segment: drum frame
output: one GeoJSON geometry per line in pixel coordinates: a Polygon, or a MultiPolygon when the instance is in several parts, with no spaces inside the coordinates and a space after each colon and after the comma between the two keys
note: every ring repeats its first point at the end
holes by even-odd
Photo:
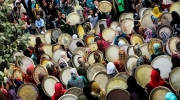
{"type": "Polygon", "coordinates": [[[158,35],[157,33],[158,38],[162,40],[163,39],[159,36],[159,32],[161,28],[165,27],[169,27],[170,28],[172,32],[169,37],[168,39],[171,38],[174,32],[173,28],[169,25],[163,25],[159,27],[157,31],[158,35]]]}
{"type": "MultiPolygon", "coordinates": [[[[62,75],[65,70],[69,69],[70,71],[71,67],[66,67],[64,68],[63,68],[60,74],[60,80],[64,85],[68,85],[65,83],[64,82],[62,78],[62,75]]],[[[69,74],[70,74],[70,73],[69,72],[69,74]]]]}
{"type": "Polygon", "coordinates": [[[91,52],[87,55],[86,60],[90,65],[92,65],[94,64],[90,64],[88,61],[90,60],[88,60],[89,56],[95,53],[96,51],[100,56],[102,58],[100,58],[102,62],[104,59],[104,57],[102,52],[98,50],[96,50],[91,52]]]}
{"type": "Polygon", "coordinates": [[[62,35],[60,34],[63,34],[61,30],[56,28],[55,30],[54,28],[51,32],[51,39],[56,43],[57,43],[56,39],[59,39],[57,38],[55,39],[53,35],[53,32],[56,30],[58,30],[60,33],[59,37],[62,35]]]}
{"type": "MultiPolygon", "coordinates": [[[[125,91],[129,96],[130,99],[130,94],[127,90],[119,88],[116,88],[110,91],[106,94],[106,98],[107,98],[108,94],[109,93],[114,90],[119,89],[125,91]]],[[[106,100],[107,100],[108,99],[106,99],[106,100]]]]}
{"type": "MultiPolygon", "coordinates": [[[[127,63],[130,58],[134,58],[133,57],[138,59],[138,57],[134,55],[132,55],[128,57],[125,62],[125,68],[126,72],[130,75],[128,68],[127,63]]],[[[136,63],[137,63],[137,62],[136,61],[136,63]]]]}
{"type": "MultiPolygon", "coordinates": [[[[119,53],[119,49],[121,49],[116,45],[110,45],[105,51],[105,57],[108,62],[113,62],[109,59],[107,59],[107,52],[108,48],[112,47],[116,47],[118,50],[119,53]]],[[[118,53],[117,53],[117,54],[118,54],[118,53]]]]}
{"type": "MultiPolygon", "coordinates": [[[[131,37],[130,41],[132,45],[135,45],[137,43],[133,43],[132,39],[134,39],[132,38],[136,36],[140,37],[143,42],[143,44],[145,43],[144,39],[141,35],[137,34],[133,34],[131,37]]],[[[142,44],[138,43],[138,44],[142,45],[142,44]]]]}
{"type": "MultiPolygon", "coordinates": [[[[180,90],[175,89],[175,86],[174,88],[173,84],[171,80],[171,77],[174,71],[178,69],[180,70],[180,68],[178,67],[176,68],[174,68],[169,74],[169,80],[170,86],[174,89],[172,90],[178,91],[180,90]]],[[[177,77],[178,77],[178,76],[177,75],[177,77]]]]}
{"type": "MultiPolygon", "coordinates": [[[[38,84],[40,83],[38,78],[38,80],[36,80],[35,75],[36,77],[35,73],[35,71],[38,67],[42,67],[46,72],[46,74],[44,75],[48,76],[48,72],[46,68],[47,67],[45,67],[41,65],[37,65],[34,69],[33,76],[34,81],[38,84]]],[[[44,73],[43,72],[43,74],[44,74],[44,73]]]]}
{"type": "MultiPolygon", "coordinates": [[[[82,95],[83,94],[83,90],[81,88],[75,87],[71,87],[73,88],[69,88],[64,94],[66,95],[67,94],[71,94],[67,92],[70,92],[68,91],[74,90],[78,90],[79,91],[78,94],[81,90],[82,94],[79,95],[82,95]]],[[[72,95],[74,95],[73,93],[72,95]]],[[[76,96],[76,95],[75,94],[75,96],[76,96]]],[[[77,95],[77,97],[78,97],[78,96],[77,95]]]]}
{"type": "Polygon", "coordinates": [[[72,40],[72,39],[71,35],[67,33],[65,33],[61,34],[58,38],[58,44],[63,44],[66,48],[69,46],[72,40]],[[69,42],[66,46],[63,41],[63,43],[61,43],[61,41],[60,40],[65,37],[66,37],[69,39],[69,42]]]}
{"type": "Polygon", "coordinates": [[[99,1],[98,8],[101,12],[107,13],[105,12],[111,12],[112,9],[112,4],[110,2],[106,1],[101,1],[100,3],[99,1]],[[100,6],[102,6],[100,5],[104,3],[106,3],[110,6],[111,6],[111,8],[108,10],[110,11],[103,11],[100,6]]]}

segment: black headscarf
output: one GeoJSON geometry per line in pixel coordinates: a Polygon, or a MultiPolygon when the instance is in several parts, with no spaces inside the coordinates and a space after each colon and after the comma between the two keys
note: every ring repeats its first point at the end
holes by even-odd
{"type": "Polygon", "coordinates": [[[141,99],[145,97],[145,92],[143,88],[139,85],[138,84],[136,81],[136,79],[132,76],[130,76],[127,81],[128,88],[127,89],[127,90],[130,94],[135,93],[139,94],[139,95],[141,99]]]}
{"type": "Polygon", "coordinates": [[[179,14],[175,11],[172,11],[171,16],[172,16],[172,20],[170,24],[173,28],[174,24],[180,24],[180,18],[179,14]]]}
{"type": "Polygon", "coordinates": [[[98,100],[98,97],[95,97],[91,94],[92,90],[89,86],[85,86],[83,89],[83,92],[87,99],[90,100],[98,100]]]}

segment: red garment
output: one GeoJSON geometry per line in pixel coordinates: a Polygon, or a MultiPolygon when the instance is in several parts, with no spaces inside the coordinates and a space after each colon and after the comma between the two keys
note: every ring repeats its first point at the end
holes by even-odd
{"type": "Polygon", "coordinates": [[[30,64],[30,66],[29,64],[26,71],[27,75],[25,77],[27,83],[31,83],[36,85],[36,81],[35,83],[33,76],[34,69],[34,65],[30,64]]]}
{"type": "Polygon", "coordinates": [[[151,78],[150,85],[155,88],[159,86],[162,86],[164,83],[165,85],[165,83],[164,79],[163,81],[160,75],[156,70],[152,70],[151,74],[151,78]]]}
{"type": "Polygon", "coordinates": [[[5,96],[6,100],[9,100],[9,96],[7,90],[3,88],[0,86],[0,90],[3,94],[5,96]]]}
{"type": "Polygon", "coordinates": [[[109,28],[112,22],[109,16],[106,20],[106,23],[109,28]]]}
{"type": "Polygon", "coordinates": [[[57,100],[63,95],[65,95],[63,94],[67,91],[62,87],[64,86],[60,83],[58,81],[55,85],[55,92],[53,96],[52,95],[52,100],[57,100]]]}
{"type": "Polygon", "coordinates": [[[114,63],[115,66],[119,73],[120,72],[125,72],[125,68],[123,63],[119,60],[115,60],[114,63]]]}

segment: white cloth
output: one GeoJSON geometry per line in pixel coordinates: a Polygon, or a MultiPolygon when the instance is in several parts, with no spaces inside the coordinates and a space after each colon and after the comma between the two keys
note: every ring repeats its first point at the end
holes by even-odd
{"type": "Polygon", "coordinates": [[[77,35],[75,34],[73,34],[72,39],[77,39],[77,35]]]}
{"type": "Polygon", "coordinates": [[[111,62],[110,61],[107,65],[107,74],[113,74],[114,73],[116,68],[115,69],[115,65],[111,62]]]}
{"type": "Polygon", "coordinates": [[[118,43],[119,48],[120,47],[124,44],[126,44],[120,40],[118,43]]]}
{"type": "MultiPolygon", "coordinates": [[[[17,7],[16,3],[20,1],[16,0],[15,5],[15,7],[17,7]]],[[[21,6],[22,7],[24,8],[23,4],[21,3],[20,2],[21,6]]]]}
{"type": "Polygon", "coordinates": [[[162,4],[167,5],[171,4],[173,2],[170,0],[162,0],[162,4]]]}
{"type": "Polygon", "coordinates": [[[72,74],[76,74],[74,75],[79,76],[77,72],[76,68],[71,68],[70,73],[72,74]]]}

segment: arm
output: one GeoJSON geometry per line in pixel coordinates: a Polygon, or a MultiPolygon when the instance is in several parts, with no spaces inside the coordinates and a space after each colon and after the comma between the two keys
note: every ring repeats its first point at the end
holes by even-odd
{"type": "Polygon", "coordinates": [[[88,85],[88,82],[84,76],[82,76],[85,86],[88,85]]]}
{"type": "Polygon", "coordinates": [[[45,20],[41,19],[41,26],[44,26],[44,21],[45,20]]]}

